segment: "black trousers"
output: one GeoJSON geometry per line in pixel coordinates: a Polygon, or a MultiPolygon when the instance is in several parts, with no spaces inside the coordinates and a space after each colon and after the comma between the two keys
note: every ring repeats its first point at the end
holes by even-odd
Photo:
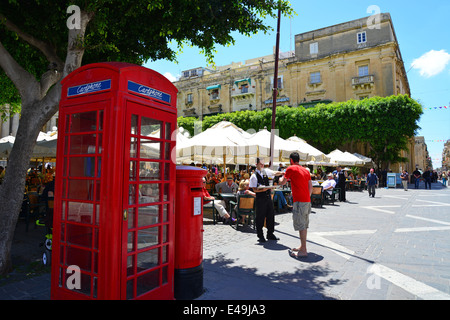
{"type": "Polygon", "coordinates": [[[339,201],[346,201],[346,195],[345,184],[341,185],[340,183],[338,186],[340,188],[339,197],[339,201]]]}
{"type": "Polygon", "coordinates": [[[257,236],[261,238],[263,237],[263,230],[264,222],[266,219],[266,226],[268,230],[266,234],[271,235],[274,233],[274,226],[275,224],[273,203],[272,199],[270,195],[264,195],[256,198],[255,208],[256,212],[256,219],[255,223],[256,223],[257,236]]]}

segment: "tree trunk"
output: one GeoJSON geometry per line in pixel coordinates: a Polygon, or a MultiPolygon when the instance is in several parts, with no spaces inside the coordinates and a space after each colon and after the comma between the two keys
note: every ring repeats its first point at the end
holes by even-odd
{"type": "MultiPolygon", "coordinates": [[[[10,271],[12,267],[11,260],[11,248],[15,230],[23,199],[27,171],[29,167],[30,155],[32,154],[40,129],[43,125],[43,114],[38,115],[34,114],[35,112],[22,113],[16,137],[15,144],[20,147],[13,148],[11,152],[3,183],[0,186],[0,222],[0,274],[4,274],[10,271]]],[[[36,110],[40,110],[39,106],[36,105],[25,109],[36,110]]]]}

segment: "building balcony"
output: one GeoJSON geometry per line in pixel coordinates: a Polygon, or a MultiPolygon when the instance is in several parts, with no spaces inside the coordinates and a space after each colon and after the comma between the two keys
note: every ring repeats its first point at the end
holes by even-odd
{"type": "Polygon", "coordinates": [[[234,99],[245,99],[250,98],[256,94],[256,89],[253,87],[244,87],[242,88],[236,88],[232,89],[231,94],[231,98],[234,99]]]}
{"type": "Polygon", "coordinates": [[[194,107],[193,107],[183,110],[185,116],[188,117],[192,116],[196,117],[197,116],[196,111],[194,107]]]}
{"type": "Polygon", "coordinates": [[[367,75],[365,76],[353,77],[352,80],[352,84],[353,88],[356,88],[360,86],[362,87],[366,87],[367,86],[372,87],[374,84],[374,75],[367,75]]]}

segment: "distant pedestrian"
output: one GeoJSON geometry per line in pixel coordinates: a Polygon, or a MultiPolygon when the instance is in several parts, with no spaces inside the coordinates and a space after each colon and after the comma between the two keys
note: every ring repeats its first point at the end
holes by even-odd
{"type": "Polygon", "coordinates": [[[378,178],[376,174],[374,173],[374,169],[372,168],[371,167],[370,172],[367,177],[367,183],[369,195],[370,198],[370,196],[374,197],[375,195],[375,189],[378,183],[378,178]]]}
{"type": "Polygon", "coordinates": [[[442,182],[444,186],[447,186],[447,174],[444,170],[442,173],[442,182]]]}
{"type": "Polygon", "coordinates": [[[307,257],[307,250],[306,246],[307,242],[307,230],[309,226],[309,215],[311,211],[311,194],[313,189],[312,185],[310,172],[301,166],[299,164],[300,157],[296,151],[290,154],[290,165],[287,169],[283,177],[279,181],[279,185],[284,185],[288,179],[290,179],[293,198],[293,223],[295,231],[299,231],[300,241],[300,247],[293,249],[289,252],[291,256],[298,258],[299,257],[307,257]]]}
{"type": "Polygon", "coordinates": [[[345,172],[341,168],[341,166],[338,166],[336,175],[338,180],[337,181],[337,188],[339,188],[340,189],[339,194],[339,201],[344,202],[346,201],[346,189],[345,191],[346,184],[346,180],[347,176],[345,172]]]}
{"type": "Polygon", "coordinates": [[[408,185],[409,175],[407,171],[405,170],[403,170],[401,175],[400,176],[403,186],[404,190],[407,191],[408,191],[408,185]]]}
{"type": "Polygon", "coordinates": [[[431,182],[432,174],[429,167],[427,167],[425,172],[423,173],[423,177],[425,181],[425,189],[427,189],[427,185],[428,185],[430,190],[431,190],[431,182]]]}
{"type": "Polygon", "coordinates": [[[415,179],[415,189],[419,189],[419,185],[421,174],[421,173],[416,167],[416,169],[413,173],[413,175],[415,179]]]}

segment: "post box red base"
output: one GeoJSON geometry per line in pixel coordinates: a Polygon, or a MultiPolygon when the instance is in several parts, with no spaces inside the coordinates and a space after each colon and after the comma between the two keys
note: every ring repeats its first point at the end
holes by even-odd
{"type": "Polygon", "coordinates": [[[190,300],[195,299],[202,295],[204,291],[203,284],[203,263],[198,266],[193,268],[181,269],[174,269],[174,295],[175,299],[180,300],[190,300]]]}

